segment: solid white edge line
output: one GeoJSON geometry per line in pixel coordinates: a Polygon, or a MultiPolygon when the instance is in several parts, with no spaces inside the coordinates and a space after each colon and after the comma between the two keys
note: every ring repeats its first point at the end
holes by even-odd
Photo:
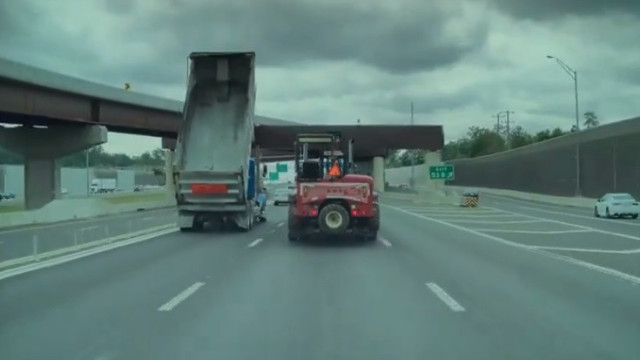
{"type": "Polygon", "coordinates": [[[544,250],[548,250],[576,252],[586,252],[597,253],[620,254],[629,254],[640,253],[640,249],[618,250],[597,249],[581,248],[562,247],[546,246],[536,246],[537,249],[544,250]]]}
{"type": "Polygon", "coordinates": [[[2,280],[27,273],[38,270],[66,263],[75,260],[104,252],[141,242],[179,231],[177,228],[169,228],[171,229],[162,230],[153,233],[142,235],[126,240],[120,241],[106,245],[58,257],[52,259],[10,269],[0,272],[0,280],[2,280]]]}
{"type": "Polygon", "coordinates": [[[205,284],[202,282],[197,282],[192,285],[161,306],[156,310],[161,311],[170,311],[197,291],[201,287],[205,284]]]}
{"type": "Polygon", "coordinates": [[[436,283],[430,282],[432,283],[425,283],[426,286],[442,301],[454,312],[464,312],[465,308],[463,307],[454,299],[440,287],[436,283]]]}
{"type": "Polygon", "coordinates": [[[551,230],[547,231],[541,230],[523,230],[507,229],[503,229],[477,228],[476,231],[487,232],[503,233],[524,234],[552,235],[566,234],[573,233],[583,233],[592,232],[589,230],[580,229],[570,230],[551,230]]]}
{"type": "Polygon", "coordinates": [[[517,243],[495,236],[477,231],[436,219],[413,213],[394,206],[383,204],[378,204],[380,205],[401,212],[411,215],[418,218],[434,222],[446,226],[500,243],[529,251],[576,265],[616,277],[623,280],[628,281],[636,285],[640,285],[640,278],[620,271],[586,262],[566,256],[560,255],[542,250],[539,250],[534,246],[525,245],[517,243]]]}
{"type": "Polygon", "coordinates": [[[263,241],[263,238],[259,238],[255,240],[249,244],[248,245],[249,248],[253,247],[259,244],[259,243],[263,241]]]}

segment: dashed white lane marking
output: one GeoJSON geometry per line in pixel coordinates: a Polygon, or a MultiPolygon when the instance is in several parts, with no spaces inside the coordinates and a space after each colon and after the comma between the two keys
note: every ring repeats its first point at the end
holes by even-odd
{"type": "Polygon", "coordinates": [[[386,239],[382,237],[378,237],[377,241],[381,243],[385,246],[388,247],[392,247],[392,246],[391,242],[386,239]]]}
{"type": "Polygon", "coordinates": [[[466,309],[463,307],[440,287],[436,283],[430,282],[432,283],[426,283],[427,287],[454,312],[462,312],[466,309]]]}
{"type": "Polygon", "coordinates": [[[142,221],[149,221],[154,219],[154,217],[146,217],[142,218],[142,221]]]}
{"type": "Polygon", "coordinates": [[[284,222],[281,222],[279,223],[275,226],[280,227],[284,225],[284,222]]]}
{"type": "MultiPolygon", "coordinates": [[[[519,208],[527,210],[531,210],[541,212],[552,214],[565,216],[577,218],[581,218],[598,221],[607,222],[611,223],[612,219],[601,218],[597,218],[594,216],[589,216],[569,213],[567,212],[554,211],[532,207],[524,206],[519,206],[519,208]]],[[[619,221],[614,224],[621,224],[633,226],[640,226],[640,224],[635,222],[627,221],[619,221]]]]}
{"type": "Polygon", "coordinates": [[[539,230],[525,230],[503,229],[474,229],[477,231],[486,232],[509,233],[529,234],[552,235],[557,235],[569,233],[583,233],[590,232],[592,231],[584,229],[566,230],[549,231],[539,230]]]}
{"type": "Polygon", "coordinates": [[[275,233],[276,230],[275,229],[271,229],[270,231],[269,229],[269,233],[275,233]]]}
{"type": "Polygon", "coordinates": [[[552,258],[593,270],[625,280],[635,284],[640,285],[640,277],[638,277],[612,269],[575,259],[570,257],[549,252],[544,250],[536,249],[535,247],[513,242],[493,235],[477,231],[444,221],[411,212],[398,207],[384,204],[380,204],[380,205],[415,217],[433,222],[465,232],[503,244],[519,248],[546,256],[552,258]]]}
{"type": "Polygon", "coordinates": [[[255,240],[248,245],[249,248],[253,247],[257,245],[263,241],[263,238],[259,238],[255,240]]]}
{"type": "Polygon", "coordinates": [[[88,227],[85,227],[80,229],[80,231],[87,231],[97,229],[100,227],[98,226],[92,226],[88,227]]]}
{"type": "Polygon", "coordinates": [[[196,282],[166,303],[157,309],[159,311],[170,311],[197,291],[201,287],[205,284],[202,282],[196,282]]]}

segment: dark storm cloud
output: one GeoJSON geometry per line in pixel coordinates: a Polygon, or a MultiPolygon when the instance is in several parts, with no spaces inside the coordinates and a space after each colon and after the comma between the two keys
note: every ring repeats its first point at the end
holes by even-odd
{"type": "Polygon", "coordinates": [[[388,73],[408,73],[436,68],[456,62],[483,45],[487,34],[486,24],[476,26],[461,40],[453,40],[444,29],[454,12],[442,10],[419,1],[399,11],[376,10],[374,6],[358,6],[356,2],[334,4],[319,2],[310,3],[298,0],[258,0],[249,2],[235,1],[211,2],[197,5],[191,1],[174,1],[170,11],[144,15],[129,29],[132,37],[144,38],[148,34],[160,30],[172,33],[174,38],[164,40],[174,42],[171,50],[159,56],[172,63],[182,61],[189,52],[197,50],[256,50],[258,65],[281,67],[303,62],[342,60],[350,60],[373,66],[388,73]]]}
{"type": "Polygon", "coordinates": [[[393,110],[398,113],[403,113],[410,114],[411,102],[414,102],[414,114],[428,114],[443,111],[459,110],[477,101],[482,94],[477,92],[476,89],[467,88],[451,93],[446,93],[426,95],[416,94],[404,94],[395,92],[386,97],[382,97],[366,105],[393,110]]]}
{"type": "Polygon", "coordinates": [[[85,38],[80,34],[68,34],[53,26],[50,20],[51,15],[26,1],[7,2],[0,1],[0,56],[46,68],[51,69],[51,61],[55,66],[59,62],[64,62],[70,59],[76,64],[94,64],[100,60],[100,54],[89,49],[85,38]]]}
{"type": "Polygon", "coordinates": [[[488,0],[492,3],[500,10],[516,18],[536,20],[552,20],[562,18],[568,15],[589,16],[598,16],[613,13],[618,13],[631,14],[635,16],[640,15],[640,0],[610,0],[606,1],[602,0],[488,0]]]}
{"type": "Polygon", "coordinates": [[[108,0],[103,3],[109,12],[122,15],[123,14],[132,13],[136,8],[136,2],[131,0],[108,0]]]}

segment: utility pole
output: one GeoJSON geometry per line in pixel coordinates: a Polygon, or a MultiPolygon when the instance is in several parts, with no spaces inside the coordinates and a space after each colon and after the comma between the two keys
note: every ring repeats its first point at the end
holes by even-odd
{"type": "Polygon", "coordinates": [[[508,110],[505,111],[506,115],[506,140],[507,150],[511,148],[511,129],[510,114],[512,114],[515,112],[508,110]]]}
{"type": "Polygon", "coordinates": [[[496,132],[499,134],[503,133],[502,132],[502,125],[500,119],[501,121],[501,116],[502,114],[500,112],[493,116],[494,117],[496,118],[496,132]]]}
{"type": "MultiPolygon", "coordinates": [[[[414,153],[410,153],[411,155],[411,172],[410,183],[411,189],[414,189],[415,181],[415,158],[414,153]]],[[[414,124],[414,107],[413,100],[410,105],[410,121],[412,127],[414,124]]]]}
{"type": "Polygon", "coordinates": [[[516,112],[510,110],[506,110],[504,111],[498,112],[496,115],[498,123],[498,133],[500,133],[502,126],[500,122],[500,119],[502,115],[506,115],[505,128],[505,140],[507,149],[510,149],[511,135],[510,137],[511,129],[511,124],[510,115],[515,113],[516,112]]]}

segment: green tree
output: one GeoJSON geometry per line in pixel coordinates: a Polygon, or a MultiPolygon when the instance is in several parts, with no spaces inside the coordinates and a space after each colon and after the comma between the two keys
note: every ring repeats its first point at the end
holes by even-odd
{"type": "Polygon", "coordinates": [[[599,126],[599,121],[597,116],[593,111],[589,111],[584,113],[584,124],[586,128],[593,128],[599,126]]]}
{"type": "Polygon", "coordinates": [[[533,143],[533,137],[529,134],[521,126],[517,126],[511,130],[509,141],[510,148],[514,149],[517,148],[529,145],[533,143]]]}
{"type": "Polygon", "coordinates": [[[385,160],[385,167],[389,168],[393,168],[401,166],[400,155],[400,154],[398,150],[393,150],[392,152],[391,150],[385,160]]]}
{"type": "Polygon", "coordinates": [[[474,157],[492,154],[505,150],[505,140],[496,132],[489,129],[473,126],[469,128],[468,137],[471,142],[469,153],[470,157],[474,157]]]}
{"type": "Polygon", "coordinates": [[[413,164],[418,165],[424,163],[424,152],[425,151],[412,149],[413,150],[406,150],[401,154],[400,159],[401,166],[410,166],[413,160],[413,164]]]}

